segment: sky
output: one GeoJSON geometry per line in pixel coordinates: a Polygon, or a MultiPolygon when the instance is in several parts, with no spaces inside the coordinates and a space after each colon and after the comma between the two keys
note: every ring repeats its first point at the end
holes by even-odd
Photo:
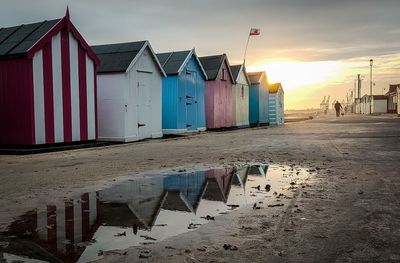
{"type": "Polygon", "coordinates": [[[285,109],[294,109],[317,108],[324,97],[330,95],[331,99],[346,100],[346,96],[354,87],[356,75],[362,74],[362,95],[369,94],[370,59],[374,60],[372,71],[373,94],[382,94],[390,83],[400,83],[400,0],[196,0],[34,0],[0,0],[0,27],[4,27],[63,17],[68,4],[72,21],[90,45],[146,40],[149,40],[156,53],[183,50],[194,48],[199,56],[213,55],[227,53],[230,64],[239,64],[243,62],[244,51],[250,28],[261,28],[261,36],[251,36],[246,57],[246,66],[249,71],[265,70],[271,83],[281,82],[285,91],[285,109]]]}

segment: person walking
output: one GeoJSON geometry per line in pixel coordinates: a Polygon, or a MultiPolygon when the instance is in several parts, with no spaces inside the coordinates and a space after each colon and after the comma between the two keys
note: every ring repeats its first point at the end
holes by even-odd
{"type": "Polygon", "coordinates": [[[336,101],[336,104],[335,102],[334,106],[336,113],[336,117],[340,117],[340,112],[342,108],[342,105],[338,102],[340,101],[336,101]]]}

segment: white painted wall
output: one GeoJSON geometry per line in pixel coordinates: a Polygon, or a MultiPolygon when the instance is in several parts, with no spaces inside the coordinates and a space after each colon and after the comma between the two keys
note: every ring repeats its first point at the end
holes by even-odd
{"type": "Polygon", "coordinates": [[[72,141],[80,141],[80,108],[79,85],[79,77],[78,54],[78,43],[70,31],[69,36],[69,44],[70,54],[69,52],[70,60],[70,74],[71,96],[71,110],[72,132],[72,141]]]}
{"type": "Polygon", "coordinates": [[[64,141],[64,135],[63,112],[63,97],[62,88],[61,55],[61,33],[59,33],[52,38],[52,61],[53,83],[53,91],[54,123],[54,133],[55,139],[54,137],[56,143],[64,141]]]}
{"type": "Polygon", "coordinates": [[[45,137],[45,126],[44,103],[44,91],[43,68],[43,53],[41,49],[40,51],[36,52],[33,58],[33,69],[34,103],[34,110],[35,132],[35,144],[43,144],[46,142],[45,137]]]}
{"type": "Polygon", "coordinates": [[[97,74],[97,88],[98,92],[97,96],[98,106],[98,140],[115,141],[125,141],[125,116],[126,112],[125,105],[125,90],[129,83],[126,74],[122,73],[114,73],[110,74],[97,74]]]}
{"type": "Polygon", "coordinates": [[[88,140],[92,140],[96,139],[96,120],[95,111],[96,113],[95,105],[96,101],[95,100],[95,89],[94,85],[95,81],[94,78],[95,66],[93,61],[86,53],[86,76],[87,110],[88,133],[88,140]]]}
{"type": "Polygon", "coordinates": [[[374,99],[373,102],[373,113],[387,113],[387,100],[380,100],[374,99]]]}
{"type": "Polygon", "coordinates": [[[126,97],[130,99],[126,101],[131,115],[126,114],[126,134],[129,139],[137,134],[139,140],[146,138],[157,138],[162,137],[162,75],[159,70],[157,65],[154,61],[149,49],[147,48],[130,70],[128,74],[129,78],[130,86],[126,97]],[[137,123],[139,122],[146,125],[141,127],[138,130],[137,123]],[[146,110],[143,109],[144,105],[146,105],[146,110]],[[150,73],[143,73],[145,72],[152,72],[150,73]]]}
{"type": "Polygon", "coordinates": [[[148,138],[155,138],[162,137],[162,123],[161,119],[162,115],[162,75],[148,48],[146,49],[127,73],[107,74],[98,74],[98,110],[99,132],[99,140],[128,142],[148,138]],[[138,122],[146,125],[138,128],[138,122]]]}

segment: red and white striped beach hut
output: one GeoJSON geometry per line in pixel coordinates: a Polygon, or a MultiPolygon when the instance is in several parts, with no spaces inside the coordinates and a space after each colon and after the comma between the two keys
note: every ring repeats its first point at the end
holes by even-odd
{"type": "Polygon", "coordinates": [[[67,12],[64,18],[5,28],[0,28],[0,144],[36,145],[93,140],[97,139],[96,78],[96,67],[99,63],[99,59],[72,23],[67,12]]]}

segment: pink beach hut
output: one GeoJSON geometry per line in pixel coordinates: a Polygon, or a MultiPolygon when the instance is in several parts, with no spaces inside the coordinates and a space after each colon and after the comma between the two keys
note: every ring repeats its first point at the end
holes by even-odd
{"type": "Polygon", "coordinates": [[[207,129],[215,129],[219,128],[232,127],[233,123],[233,108],[232,85],[235,83],[226,54],[202,57],[199,58],[206,73],[209,81],[206,81],[205,94],[206,125],[207,129]]]}

